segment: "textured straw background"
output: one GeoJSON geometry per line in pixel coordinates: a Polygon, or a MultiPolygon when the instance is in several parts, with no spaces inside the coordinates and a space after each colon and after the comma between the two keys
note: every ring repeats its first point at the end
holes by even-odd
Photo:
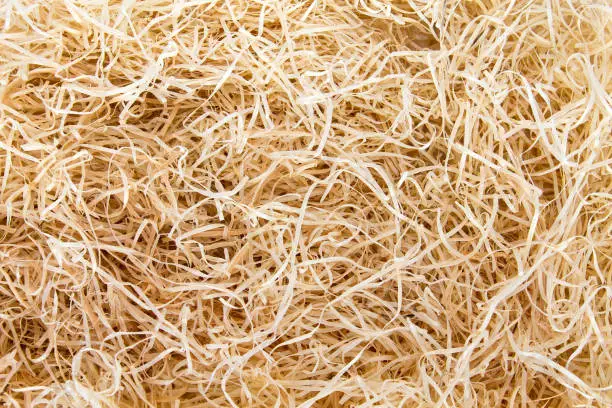
{"type": "Polygon", "coordinates": [[[602,0],[0,0],[0,405],[8,407],[295,407],[611,407],[612,393],[612,2],[602,0]]]}

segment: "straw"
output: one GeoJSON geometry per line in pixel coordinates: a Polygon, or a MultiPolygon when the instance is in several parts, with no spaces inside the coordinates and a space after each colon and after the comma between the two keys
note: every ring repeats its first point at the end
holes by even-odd
{"type": "Polygon", "coordinates": [[[350,0],[3,0],[0,9],[0,402],[6,407],[611,407],[612,403],[612,6],[608,1],[512,0],[350,0]]]}

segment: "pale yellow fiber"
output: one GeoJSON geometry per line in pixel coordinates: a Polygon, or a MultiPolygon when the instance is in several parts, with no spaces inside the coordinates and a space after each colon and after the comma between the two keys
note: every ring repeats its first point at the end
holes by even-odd
{"type": "Polygon", "coordinates": [[[0,407],[132,408],[241,407],[283,408],[334,407],[531,408],[612,407],[612,2],[601,0],[0,0],[0,407]]]}

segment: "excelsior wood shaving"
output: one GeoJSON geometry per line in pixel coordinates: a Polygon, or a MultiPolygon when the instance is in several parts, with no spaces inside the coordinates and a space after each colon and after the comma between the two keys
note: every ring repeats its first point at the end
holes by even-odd
{"type": "Polygon", "coordinates": [[[350,0],[0,0],[0,402],[5,407],[610,407],[612,403],[612,4],[607,0],[350,0]]]}

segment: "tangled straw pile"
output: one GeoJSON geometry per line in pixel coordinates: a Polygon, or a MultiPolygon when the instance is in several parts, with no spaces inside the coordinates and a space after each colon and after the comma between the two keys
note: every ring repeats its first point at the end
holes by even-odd
{"type": "Polygon", "coordinates": [[[0,403],[8,407],[609,407],[612,402],[612,6],[604,1],[525,0],[0,0],[0,403]]]}

